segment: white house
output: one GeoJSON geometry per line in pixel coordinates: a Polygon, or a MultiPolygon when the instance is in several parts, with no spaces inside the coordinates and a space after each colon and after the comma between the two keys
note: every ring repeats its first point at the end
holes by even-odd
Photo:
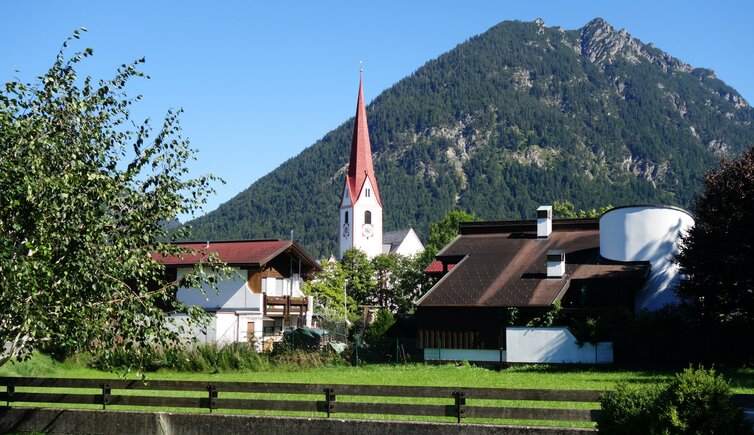
{"type": "Polygon", "coordinates": [[[233,342],[252,342],[261,347],[262,344],[280,340],[285,329],[300,326],[311,326],[312,300],[301,291],[301,284],[321,268],[319,264],[295,242],[275,240],[250,240],[246,241],[220,241],[179,244],[193,250],[196,254],[170,257],[160,256],[156,259],[166,265],[166,272],[176,278],[188,273],[195,264],[206,261],[209,255],[214,254],[236,271],[236,276],[221,280],[217,284],[219,292],[207,286],[202,293],[195,289],[179,288],[175,297],[183,303],[202,307],[213,315],[206,333],[194,331],[200,342],[228,343],[233,342]]]}
{"type": "Polygon", "coordinates": [[[426,360],[462,360],[507,363],[599,363],[612,361],[612,343],[581,344],[566,327],[546,328],[510,328],[512,310],[519,316],[540,314],[557,303],[574,315],[596,312],[653,310],[675,301],[674,290],[680,278],[672,259],[678,251],[678,240],[693,224],[693,218],[681,208],[661,206],[630,206],[611,209],[599,219],[553,219],[551,206],[538,208],[536,220],[508,222],[473,222],[460,224],[460,235],[438,253],[435,261],[424,271],[439,276],[439,281],[417,301],[416,315],[419,345],[424,351],[426,360]]]}

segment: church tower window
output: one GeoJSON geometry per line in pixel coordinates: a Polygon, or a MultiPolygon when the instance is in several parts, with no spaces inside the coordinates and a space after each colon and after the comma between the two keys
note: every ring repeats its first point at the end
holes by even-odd
{"type": "Polygon", "coordinates": [[[350,223],[349,222],[349,212],[347,211],[345,211],[344,222],[346,224],[350,223]]]}
{"type": "Polygon", "coordinates": [[[364,218],[365,224],[371,224],[371,211],[365,211],[364,218]]]}

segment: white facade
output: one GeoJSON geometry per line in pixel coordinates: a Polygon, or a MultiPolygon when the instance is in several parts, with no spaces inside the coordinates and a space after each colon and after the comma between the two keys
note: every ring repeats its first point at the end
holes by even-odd
{"type": "Polygon", "coordinates": [[[635,312],[645,309],[656,310],[667,304],[677,302],[674,292],[680,279],[678,266],[672,261],[679,250],[679,239],[693,226],[694,221],[690,214],[684,210],[673,207],[643,206],[618,207],[605,213],[600,220],[600,255],[605,258],[620,261],[649,261],[652,269],[646,283],[637,295],[635,302],[635,312]]]}
{"type": "MultiPolygon", "coordinates": [[[[307,309],[304,324],[310,327],[313,309],[312,298],[308,298],[301,290],[301,280],[298,275],[288,278],[266,277],[262,279],[262,293],[253,293],[248,285],[248,270],[235,268],[237,275],[217,281],[218,292],[206,285],[203,293],[195,289],[178,288],[176,299],[189,305],[200,306],[213,314],[205,332],[195,328],[189,332],[200,343],[215,342],[219,344],[225,344],[233,342],[253,342],[259,347],[266,336],[277,335],[287,327],[295,327],[298,322],[298,315],[291,315],[287,319],[278,313],[264,315],[265,294],[272,297],[289,296],[299,298],[307,297],[307,309]]],[[[171,316],[176,325],[185,325],[185,315],[171,316]]],[[[178,280],[191,270],[187,268],[178,268],[177,273],[178,280]]]]}
{"type": "Polygon", "coordinates": [[[606,342],[595,345],[588,343],[578,344],[577,340],[568,328],[564,327],[540,328],[518,327],[506,327],[507,363],[569,363],[602,364],[613,362],[612,343],[606,342]]]}
{"type": "Polygon", "coordinates": [[[611,342],[601,342],[596,344],[586,343],[579,344],[575,337],[567,327],[538,328],[526,327],[507,327],[506,332],[506,349],[465,349],[443,348],[424,348],[424,361],[456,361],[495,362],[517,364],[608,364],[613,363],[613,347],[611,342]]]}
{"type": "Polygon", "coordinates": [[[418,236],[412,228],[410,228],[406,235],[396,248],[391,250],[392,246],[388,243],[383,244],[382,253],[393,253],[405,256],[410,256],[415,255],[424,251],[424,246],[418,236]]]}
{"type": "Polygon", "coordinates": [[[355,203],[351,204],[347,183],[344,189],[344,193],[340,208],[340,259],[346,251],[351,248],[357,248],[365,252],[370,259],[382,252],[382,237],[383,231],[382,208],[378,201],[369,177],[367,177],[360,191],[356,197],[355,203]]]}

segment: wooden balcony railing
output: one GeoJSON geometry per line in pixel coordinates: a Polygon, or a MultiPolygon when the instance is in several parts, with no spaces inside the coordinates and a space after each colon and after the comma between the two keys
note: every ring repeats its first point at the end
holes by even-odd
{"type": "Polygon", "coordinates": [[[264,314],[282,314],[283,316],[296,315],[302,316],[306,314],[308,307],[308,298],[304,297],[280,296],[271,296],[265,295],[264,300],[264,314]]]}

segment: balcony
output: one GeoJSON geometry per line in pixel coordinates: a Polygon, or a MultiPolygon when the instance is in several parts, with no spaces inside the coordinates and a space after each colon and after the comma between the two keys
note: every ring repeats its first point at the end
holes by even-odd
{"type": "Polygon", "coordinates": [[[281,315],[285,317],[292,315],[304,316],[306,314],[308,306],[308,297],[277,296],[269,296],[265,294],[264,297],[264,315],[281,315]]]}

